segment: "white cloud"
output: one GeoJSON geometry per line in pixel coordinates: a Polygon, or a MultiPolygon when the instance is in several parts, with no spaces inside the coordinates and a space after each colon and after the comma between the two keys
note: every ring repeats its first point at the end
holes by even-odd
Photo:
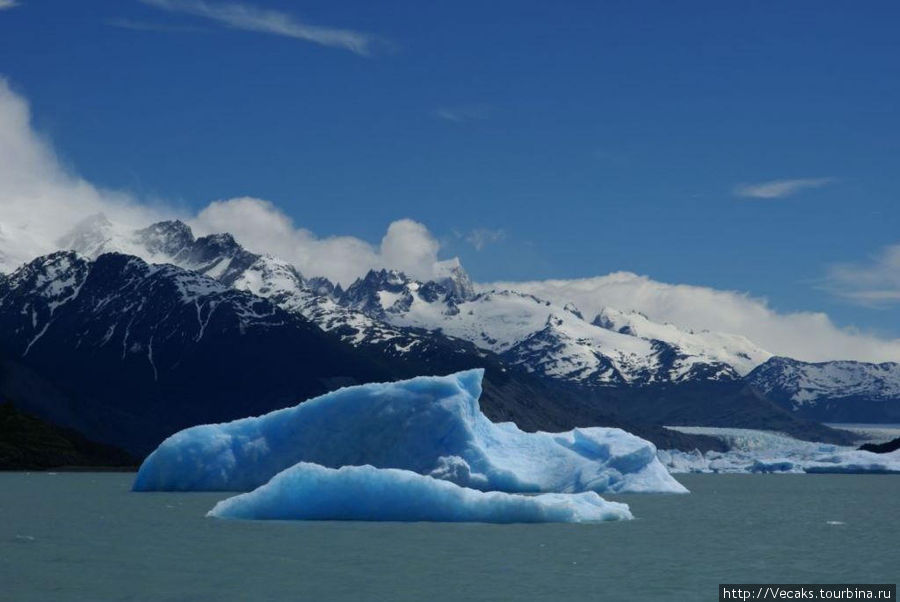
{"type": "Polygon", "coordinates": [[[771,199],[787,197],[807,189],[820,188],[834,182],[834,178],[827,177],[821,178],[783,179],[751,184],[739,184],[734,191],[737,196],[749,198],[766,199],[771,199]]]}
{"type": "Polygon", "coordinates": [[[127,195],[98,188],[71,173],[61,165],[49,144],[31,129],[29,107],[23,98],[12,91],[7,81],[0,77],[0,252],[0,268],[13,267],[38,255],[55,250],[55,242],[77,222],[87,215],[103,212],[111,219],[133,226],[149,223],[163,214],[155,208],[138,204],[127,195]]]}
{"type": "Polygon", "coordinates": [[[525,282],[500,282],[489,284],[493,288],[513,288],[556,302],[573,302],[590,320],[606,305],[617,309],[639,311],[656,321],[672,323],[683,328],[718,331],[742,335],[773,353],[808,361],[821,361],[837,359],[854,359],[862,361],[900,361],[900,340],[887,340],[852,329],[837,327],[825,313],[812,312],[779,313],[769,307],[766,301],[743,293],[695,286],[667,284],[628,272],[617,272],[606,276],[572,280],[556,280],[525,282]]]}
{"type": "Polygon", "coordinates": [[[888,307],[900,303],[900,244],[885,246],[879,254],[864,263],[845,263],[835,264],[829,267],[824,288],[835,295],[860,305],[877,308],[888,307]]]}
{"type": "MultiPolygon", "coordinates": [[[[183,218],[201,233],[229,231],[252,251],[275,254],[295,263],[306,275],[324,275],[345,284],[371,268],[398,267],[419,278],[428,278],[440,270],[438,242],[422,224],[406,219],[392,223],[378,246],[351,236],[320,237],[293,224],[290,218],[270,203],[249,197],[214,202],[193,216],[162,205],[150,205],[126,193],[102,189],[78,177],[60,163],[49,144],[32,130],[28,104],[0,77],[0,269],[14,268],[20,263],[57,249],[57,241],[84,217],[103,212],[110,220],[136,229],[159,219],[183,218]]],[[[668,321],[686,328],[714,330],[742,334],[772,352],[812,361],[845,358],[872,361],[900,360],[900,340],[887,340],[835,326],[824,313],[803,312],[784,314],[773,311],[765,301],[741,293],[684,285],[670,285],[625,272],[589,279],[497,284],[492,286],[515,288],[557,301],[572,301],[588,316],[593,316],[604,306],[641,311],[656,321],[668,321]]],[[[868,264],[834,266],[830,279],[861,299],[894,300],[900,287],[900,246],[890,247],[868,264]]]]}
{"type": "Polygon", "coordinates": [[[0,10],[3,10],[13,8],[20,4],[15,0],[0,0],[0,10]]]}
{"type": "Polygon", "coordinates": [[[379,246],[351,236],[318,237],[308,230],[295,226],[290,218],[270,202],[247,197],[213,202],[194,216],[160,204],[150,205],[126,193],[98,188],[75,175],[61,165],[49,144],[32,130],[28,103],[12,90],[5,79],[0,78],[0,271],[8,271],[37,256],[57,250],[59,240],[84,218],[99,213],[126,228],[138,228],[163,219],[181,219],[192,225],[198,233],[231,232],[237,240],[254,252],[273,254],[292,262],[306,275],[328,277],[346,285],[370,269],[385,267],[399,268],[418,278],[431,278],[436,269],[439,244],[424,225],[408,219],[392,222],[379,246]]]}
{"type": "Polygon", "coordinates": [[[240,243],[253,251],[270,253],[293,263],[305,276],[322,275],[346,285],[369,270],[387,267],[399,269],[416,278],[427,279],[433,276],[437,259],[439,244],[424,225],[409,219],[396,220],[389,227],[379,247],[352,236],[337,236],[320,238],[308,230],[296,227],[290,218],[270,202],[254,198],[244,197],[211,203],[189,222],[198,233],[231,232],[240,243]]]}
{"type": "Polygon", "coordinates": [[[506,238],[506,232],[502,229],[475,228],[466,235],[465,240],[473,246],[479,252],[488,245],[502,241],[506,238]]]}
{"type": "Polygon", "coordinates": [[[208,19],[230,28],[289,37],[331,47],[342,48],[360,55],[370,55],[373,48],[380,40],[369,34],[351,30],[325,27],[304,23],[287,13],[234,2],[225,3],[211,2],[204,0],[140,0],[144,3],[161,9],[188,14],[208,19]]]}
{"type": "Polygon", "coordinates": [[[490,109],[487,105],[465,105],[453,107],[441,107],[433,111],[433,115],[442,120],[460,123],[487,119],[489,115],[490,109]]]}
{"type": "Polygon", "coordinates": [[[430,279],[434,274],[439,244],[424,225],[409,219],[403,219],[391,223],[381,242],[380,250],[381,262],[384,266],[394,267],[416,277],[430,279]]]}

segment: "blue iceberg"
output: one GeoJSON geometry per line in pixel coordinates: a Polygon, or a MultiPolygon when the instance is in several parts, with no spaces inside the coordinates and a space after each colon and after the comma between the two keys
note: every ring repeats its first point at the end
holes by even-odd
{"type": "Polygon", "coordinates": [[[411,471],[481,491],[574,493],[581,492],[686,492],[657,459],[654,445],[619,429],[597,427],[577,429],[563,433],[525,433],[511,423],[493,424],[479,409],[483,371],[475,369],[443,377],[421,377],[404,381],[344,388],[279,411],[222,424],[203,425],[183,430],[164,441],[142,464],[134,484],[134,491],[251,491],[301,461],[331,468],[367,465],[411,471]]]}
{"type": "Polygon", "coordinates": [[[275,476],[270,482],[251,492],[238,495],[219,502],[207,515],[216,517],[242,519],[317,520],[419,521],[510,523],[555,522],[591,522],[632,519],[627,504],[606,501],[594,492],[574,494],[542,494],[533,496],[495,492],[483,492],[405,470],[393,469],[378,469],[371,466],[349,466],[333,469],[310,463],[299,463],[275,476]]]}

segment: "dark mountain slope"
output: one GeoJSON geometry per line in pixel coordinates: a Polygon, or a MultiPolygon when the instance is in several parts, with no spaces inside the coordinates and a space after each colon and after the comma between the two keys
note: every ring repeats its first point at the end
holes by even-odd
{"type": "Polygon", "coordinates": [[[118,445],[138,454],[146,453],[168,435],[184,427],[204,422],[229,420],[282,407],[342,385],[391,379],[392,372],[318,329],[302,317],[281,310],[262,298],[229,289],[210,279],[170,266],[149,266],[137,258],[107,253],[92,263],[71,253],[57,253],[34,261],[0,284],[0,352],[6,357],[0,390],[14,393],[22,408],[55,422],[78,429],[90,438],[118,445]]]}
{"type": "Polygon", "coordinates": [[[10,402],[0,402],[0,470],[35,470],[65,467],[115,467],[128,468],[137,466],[137,459],[118,448],[90,441],[76,431],[52,425],[34,416],[21,412],[10,402]]]}
{"type": "Polygon", "coordinates": [[[805,438],[840,441],[841,433],[797,419],[761,396],[749,394],[741,383],[685,383],[655,386],[589,388],[561,383],[506,364],[501,358],[464,340],[421,329],[398,329],[351,344],[341,338],[340,327],[326,333],[298,312],[285,310],[268,299],[230,288],[221,282],[172,265],[150,265],[135,257],[111,253],[90,261],[73,253],[61,252],[37,259],[0,282],[0,393],[16,399],[22,409],[57,424],[76,429],[94,440],[119,446],[137,455],[145,454],[168,435],[194,424],[226,421],[289,406],[341,386],[483,367],[486,371],[482,409],[491,419],[515,421],[523,429],[555,431],[581,426],[619,426],[665,447],[719,449],[721,444],[710,438],[679,434],[662,428],[662,423],[778,429],[805,438]],[[397,353],[398,342],[415,342],[414,352],[397,353]]]}

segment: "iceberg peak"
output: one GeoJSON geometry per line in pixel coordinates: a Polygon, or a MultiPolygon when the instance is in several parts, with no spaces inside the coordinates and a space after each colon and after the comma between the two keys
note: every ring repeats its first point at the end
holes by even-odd
{"type": "Polygon", "coordinates": [[[480,407],[477,402],[480,398],[482,393],[482,383],[484,375],[484,368],[476,368],[456,373],[455,376],[461,389],[475,402],[473,406],[476,412],[480,411],[480,407]]]}

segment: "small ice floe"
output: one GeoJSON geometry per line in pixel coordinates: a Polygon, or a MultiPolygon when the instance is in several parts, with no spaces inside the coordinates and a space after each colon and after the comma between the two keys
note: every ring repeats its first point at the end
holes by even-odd
{"type": "Polygon", "coordinates": [[[35,536],[18,534],[14,536],[13,541],[20,543],[28,543],[35,542],[36,540],[35,536]]]}
{"type": "Polygon", "coordinates": [[[572,523],[629,520],[632,516],[626,504],[605,500],[593,491],[577,493],[548,493],[537,495],[510,494],[496,491],[485,492],[463,487],[448,481],[401,469],[379,469],[372,466],[345,466],[339,469],[333,469],[310,463],[300,463],[281,472],[268,483],[249,493],[244,493],[218,503],[207,515],[222,518],[268,520],[354,520],[419,522],[424,521],[506,523],[568,522],[572,523]]]}

